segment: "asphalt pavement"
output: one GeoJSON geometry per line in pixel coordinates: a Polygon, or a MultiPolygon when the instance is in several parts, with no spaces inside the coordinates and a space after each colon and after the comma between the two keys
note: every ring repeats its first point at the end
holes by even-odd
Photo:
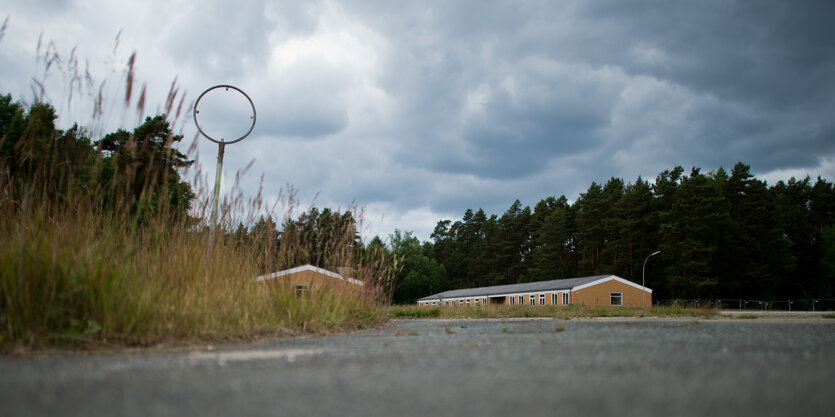
{"type": "Polygon", "coordinates": [[[336,336],[275,340],[256,345],[142,354],[75,355],[32,359],[0,358],[0,416],[266,416],[434,416],[438,415],[633,416],[775,416],[831,415],[835,407],[835,319],[809,318],[769,319],[643,319],[408,320],[398,321],[383,329],[336,336]]]}

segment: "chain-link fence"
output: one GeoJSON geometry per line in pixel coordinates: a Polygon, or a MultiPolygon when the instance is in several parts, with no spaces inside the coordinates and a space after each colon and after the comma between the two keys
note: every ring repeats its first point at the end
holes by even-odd
{"type": "Polygon", "coordinates": [[[668,306],[673,305],[698,308],[713,308],[729,310],[757,310],[766,311],[770,310],[789,311],[835,311],[835,299],[824,299],[813,298],[809,299],[787,300],[774,300],[770,301],[758,300],[736,299],[685,299],[661,300],[654,302],[655,305],[668,306]]]}

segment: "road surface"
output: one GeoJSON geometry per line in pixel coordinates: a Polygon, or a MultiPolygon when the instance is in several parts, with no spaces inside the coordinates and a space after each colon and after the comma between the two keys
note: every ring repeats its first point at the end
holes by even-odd
{"type": "Polygon", "coordinates": [[[147,354],[79,356],[0,360],[0,416],[166,416],[173,415],[206,416],[432,416],[445,415],[512,416],[615,415],[638,416],[779,416],[832,415],[835,405],[835,319],[759,319],[744,319],[428,320],[398,321],[383,329],[338,336],[277,340],[258,345],[147,354]]]}

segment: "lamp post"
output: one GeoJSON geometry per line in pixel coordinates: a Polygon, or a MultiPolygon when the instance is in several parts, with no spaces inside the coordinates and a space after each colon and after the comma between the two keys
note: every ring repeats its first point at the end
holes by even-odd
{"type": "Polygon", "coordinates": [[[644,263],[643,261],[642,276],[642,305],[644,309],[646,308],[645,301],[645,267],[647,262],[649,258],[653,256],[661,253],[661,251],[656,251],[646,257],[644,263]]]}

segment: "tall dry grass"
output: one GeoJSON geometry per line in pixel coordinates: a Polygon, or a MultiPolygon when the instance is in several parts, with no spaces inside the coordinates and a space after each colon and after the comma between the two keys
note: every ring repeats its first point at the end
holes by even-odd
{"type": "Polygon", "coordinates": [[[37,204],[22,210],[4,211],[1,216],[14,221],[0,221],[0,234],[12,237],[0,252],[0,324],[0,343],[8,347],[35,347],[73,342],[96,343],[144,344],[173,339],[184,340],[249,336],[267,333],[290,333],[361,327],[378,323],[385,318],[378,304],[376,288],[346,290],[340,287],[315,292],[309,296],[297,297],[290,285],[256,283],[253,278],[258,275],[257,256],[244,247],[223,244],[207,245],[206,233],[193,233],[186,224],[156,225],[137,229],[115,216],[93,212],[83,207],[58,208],[37,204]]]}
{"type": "MultiPolygon", "coordinates": [[[[241,223],[251,225],[260,213],[269,213],[287,222],[297,205],[292,188],[277,202],[266,204],[260,195],[245,197],[239,186],[224,194],[219,225],[210,229],[206,211],[211,192],[201,172],[193,172],[192,186],[196,194],[189,217],[177,212],[162,198],[150,198],[170,192],[164,180],[160,189],[144,189],[139,200],[152,214],[137,220],[136,201],[126,197],[103,205],[101,199],[126,179],[115,175],[111,183],[95,183],[81,188],[50,180],[68,163],[59,157],[39,158],[25,176],[0,166],[0,351],[59,345],[142,345],[167,340],[182,341],[249,337],[260,334],[282,334],[352,328],[378,324],[386,318],[381,306],[388,298],[397,262],[384,258],[384,252],[366,250],[356,238],[363,216],[354,210],[355,223],[328,231],[314,230],[313,234],[280,236],[275,229],[260,237],[248,230],[246,239],[236,239],[232,227],[241,223]],[[289,285],[256,283],[253,278],[265,271],[294,267],[303,259],[327,268],[346,266],[354,271],[353,277],[367,283],[361,290],[335,287],[298,298],[289,285]],[[324,240],[326,250],[311,261],[309,252],[324,240]]],[[[104,82],[98,85],[90,81],[89,73],[78,74],[77,59],[63,60],[51,47],[40,57],[47,69],[61,65],[71,100],[92,99],[91,126],[105,126],[104,82]]],[[[125,87],[122,108],[138,112],[140,121],[146,105],[145,87],[137,98],[133,75],[136,60],[133,54],[122,74],[125,87]]],[[[184,92],[173,82],[163,107],[165,116],[176,127],[189,112],[184,92]]],[[[16,150],[36,146],[44,137],[24,134],[14,146],[16,150]]],[[[104,169],[104,154],[89,162],[94,177],[104,169]]],[[[43,99],[45,80],[35,80],[33,87],[38,100],[43,99]]],[[[105,134],[88,128],[94,136],[105,134]]]]}

